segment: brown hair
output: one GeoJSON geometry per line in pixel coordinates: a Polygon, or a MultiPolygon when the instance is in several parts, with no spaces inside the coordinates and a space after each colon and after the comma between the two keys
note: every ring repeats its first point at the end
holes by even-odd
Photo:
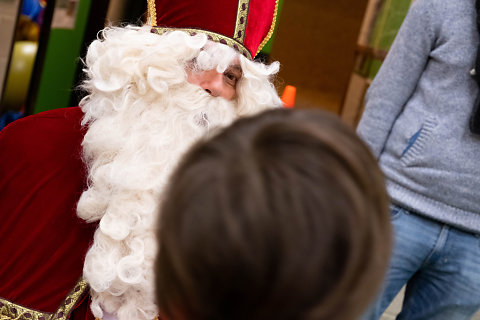
{"type": "Polygon", "coordinates": [[[212,138],[196,145],[184,158],[172,178],[163,207],[158,236],[160,246],[156,266],[157,296],[161,313],[170,319],[353,319],[363,311],[377,291],[387,266],[391,242],[391,228],[383,176],[369,150],[353,131],[334,116],[321,111],[276,109],[248,118],[242,119],[212,138]]]}

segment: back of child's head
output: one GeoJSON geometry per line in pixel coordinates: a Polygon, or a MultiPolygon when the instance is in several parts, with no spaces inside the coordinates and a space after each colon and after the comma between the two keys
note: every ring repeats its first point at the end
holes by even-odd
{"type": "Polygon", "coordinates": [[[382,174],[369,150],[350,128],[342,124],[336,116],[319,111],[276,109],[253,117],[241,119],[215,136],[194,146],[183,159],[172,178],[163,206],[159,230],[159,253],[156,266],[158,303],[162,314],[168,319],[352,319],[361,314],[378,290],[388,262],[391,238],[388,202],[382,174]]]}

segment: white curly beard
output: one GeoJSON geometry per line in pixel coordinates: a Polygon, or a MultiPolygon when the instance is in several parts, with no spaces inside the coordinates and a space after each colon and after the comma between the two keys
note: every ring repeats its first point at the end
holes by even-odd
{"type": "Polygon", "coordinates": [[[154,283],[153,264],[156,253],[155,226],[162,192],[171,173],[182,154],[198,139],[215,126],[223,126],[229,124],[235,116],[233,103],[220,98],[213,98],[198,87],[187,83],[169,91],[169,103],[141,103],[137,100],[134,106],[105,115],[91,124],[84,139],[83,146],[89,169],[89,187],[82,195],[78,204],[77,215],[88,221],[100,220],[99,227],[95,233],[93,246],[89,250],[85,259],[84,276],[91,286],[93,295],[92,309],[96,317],[102,317],[101,308],[108,312],[115,313],[119,319],[152,319],[159,313],[154,303],[154,283]]]}
{"type": "Polygon", "coordinates": [[[83,141],[84,159],[88,169],[88,189],[82,194],[77,207],[77,215],[89,222],[100,221],[93,243],[86,256],[84,266],[84,277],[91,286],[92,312],[99,319],[107,312],[120,320],[153,319],[158,313],[155,298],[153,265],[156,254],[155,228],[163,191],[170,175],[182,155],[193,143],[216,127],[228,125],[236,116],[253,114],[269,108],[279,106],[281,102],[268,78],[278,71],[278,63],[267,66],[239,57],[243,72],[243,78],[237,85],[237,99],[233,102],[211,96],[200,88],[186,82],[185,63],[202,54],[206,64],[212,63],[227,66],[230,60],[239,55],[226,46],[216,45],[205,47],[207,40],[205,35],[190,36],[178,31],[160,36],[150,33],[149,28],[107,28],[102,32],[103,40],[96,40],[90,45],[86,59],[86,80],[83,87],[90,94],[80,102],[84,115],[83,123],[90,125],[83,141]]]}

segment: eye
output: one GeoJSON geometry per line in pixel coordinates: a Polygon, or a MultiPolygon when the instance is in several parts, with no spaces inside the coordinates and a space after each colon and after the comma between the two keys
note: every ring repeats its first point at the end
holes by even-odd
{"type": "Polygon", "coordinates": [[[226,83],[231,86],[235,87],[238,81],[241,77],[241,73],[236,72],[231,69],[227,69],[224,73],[223,75],[226,83]]]}
{"type": "Polygon", "coordinates": [[[224,75],[225,79],[226,77],[227,83],[228,83],[232,85],[235,85],[237,81],[238,80],[234,74],[229,72],[225,72],[224,75]]]}

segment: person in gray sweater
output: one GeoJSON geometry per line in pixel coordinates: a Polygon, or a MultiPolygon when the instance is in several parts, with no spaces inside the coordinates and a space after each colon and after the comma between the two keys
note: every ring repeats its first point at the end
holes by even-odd
{"type": "Polygon", "coordinates": [[[382,294],[365,318],[378,319],[402,287],[406,284],[406,291],[402,310],[397,319],[469,319],[480,307],[480,155],[480,135],[473,134],[469,127],[469,121],[479,90],[473,77],[479,39],[476,23],[475,0],[416,0],[412,5],[382,66],[367,92],[365,110],[357,131],[371,148],[387,178],[387,186],[391,199],[391,216],[395,232],[394,249],[382,294]]]}

